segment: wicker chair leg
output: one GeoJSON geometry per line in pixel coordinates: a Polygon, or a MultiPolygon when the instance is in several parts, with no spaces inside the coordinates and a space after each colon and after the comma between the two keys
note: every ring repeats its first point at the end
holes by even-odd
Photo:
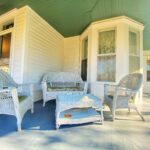
{"type": "Polygon", "coordinates": [[[144,122],[145,120],[141,112],[136,108],[135,109],[137,113],[141,118],[144,122]]]}
{"type": "Polygon", "coordinates": [[[17,128],[20,133],[21,130],[21,120],[19,119],[17,119],[17,128]]]}
{"type": "Polygon", "coordinates": [[[34,112],[34,107],[32,106],[31,111],[32,115],[34,112]]]}

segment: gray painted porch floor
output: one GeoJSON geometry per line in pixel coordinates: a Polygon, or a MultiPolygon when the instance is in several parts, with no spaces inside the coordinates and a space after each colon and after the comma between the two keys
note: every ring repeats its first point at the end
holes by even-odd
{"type": "MultiPolygon", "coordinates": [[[[53,129],[51,130],[40,130],[24,129],[21,133],[14,131],[6,134],[0,137],[0,150],[48,150],[46,149],[53,150],[84,150],[82,149],[89,150],[150,150],[150,144],[149,146],[150,140],[150,95],[145,95],[144,98],[143,113],[146,121],[144,123],[135,112],[131,112],[130,116],[126,111],[118,114],[117,117],[118,119],[114,122],[111,121],[109,112],[104,111],[105,121],[103,125],[96,123],[77,126],[66,127],[61,129],[57,131],[53,129]]],[[[51,119],[48,124],[52,124],[51,119]]],[[[51,113],[51,110],[48,112],[51,113]]],[[[41,105],[42,108],[42,102],[41,105]]],[[[54,119],[53,122],[54,125],[54,119]]]]}

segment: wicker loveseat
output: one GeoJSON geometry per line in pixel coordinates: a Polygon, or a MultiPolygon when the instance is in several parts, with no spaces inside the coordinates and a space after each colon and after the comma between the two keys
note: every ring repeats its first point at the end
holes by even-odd
{"type": "Polygon", "coordinates": [[[43,100],[43,106],[45,106],[45,103],[50,100],[56,99],[56,98],[58,94],[71,93],[80,93],[82,94],[87,93],[87,83],[82,81],[81,76],[79,74],[70,72],[50,72],[46,74],[45,74],[42,81],[43,100]]]}

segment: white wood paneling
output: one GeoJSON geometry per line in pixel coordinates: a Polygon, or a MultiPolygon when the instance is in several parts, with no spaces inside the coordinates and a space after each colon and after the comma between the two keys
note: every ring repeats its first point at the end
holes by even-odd
{"type": "Polygon", "coordinates": [[[80,59],[79,61],[80,57],[79,44],[79,36],[74,36],[76,37],[65,38],[64,41],[64,51],[63,66],[63,70],[65,71],[80,72],[80,59]]]}
{"type": "Polygon", "coordinates": [[[35,82],[33,83],[40,82],[40,81],[43,74],[49,71],[51,71],[62,70],[63,64],[62,65],[63,58],[64,38],[64,37],[53,28],[45,21],[38,15],[32,10],[28,7],[28,13],[27,30],[26,41],[27,41],[26,45],[25,58],[24,79],[24,82],[35,82]]]}
{"type": "Polygon", "coordinates": [[[13,63],[12,64],[11,73],[14,79],[17,83],[22,83],[23,81],[23,77],[24,61],[24,57],[25,43],[25,39],[26,23],[26,7],[24,7],[20,9],[16,12],[16,14],[14,18],[14,29],[13,46],[13,52],[11,57],[13,57],[12,60],[13,63]]]}

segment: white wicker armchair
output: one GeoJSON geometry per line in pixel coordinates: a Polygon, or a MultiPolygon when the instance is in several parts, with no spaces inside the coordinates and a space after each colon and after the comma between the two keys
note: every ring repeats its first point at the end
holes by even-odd
{"type": "Polygon", "coordinates": [[[50,100],[56,99],[57,95],[59,94],[72,93],[76,93],[83,94],[87,93],[88,84],[82,80],[80,75],[76,73],[66,72],[50,72],[46,74],[45,74],[42,81],[43,100],[43,106],[45,106],[45,103],[50,100]]]}
{"type": "Polygon", "coordinates": [[[143,81],[143,77],[141,73],[134,73],[126,76],[120,81],[118,85],[113,85],[105,84],[104,87],[104,104],[108,105],[112,113],[113,121],[115,120],[115,113],[117,109],[122,109],[127,108],[130,112],[130,109],[134,109],[140,116],[143,121],[144,121],[144,119],[141,113],[138,109],[138,107],[135,102],[136,96],[138,93],[142,85],[143,81]]]}
{"type": "Polygon", "coordinates": [[[18,131],[21,131],[21,123],[24,115],[27,110],[31,109],[32,114],[33,112],[33,97],[32,99],[33,91],[33,86],[31,85],[20,85],[16,84],[12,78],[11,79],[10,75],[2,71],[0,71],[0,114],[4,114],[11,115],[15,116],[17,119],[17,123],[18,131]]]}

